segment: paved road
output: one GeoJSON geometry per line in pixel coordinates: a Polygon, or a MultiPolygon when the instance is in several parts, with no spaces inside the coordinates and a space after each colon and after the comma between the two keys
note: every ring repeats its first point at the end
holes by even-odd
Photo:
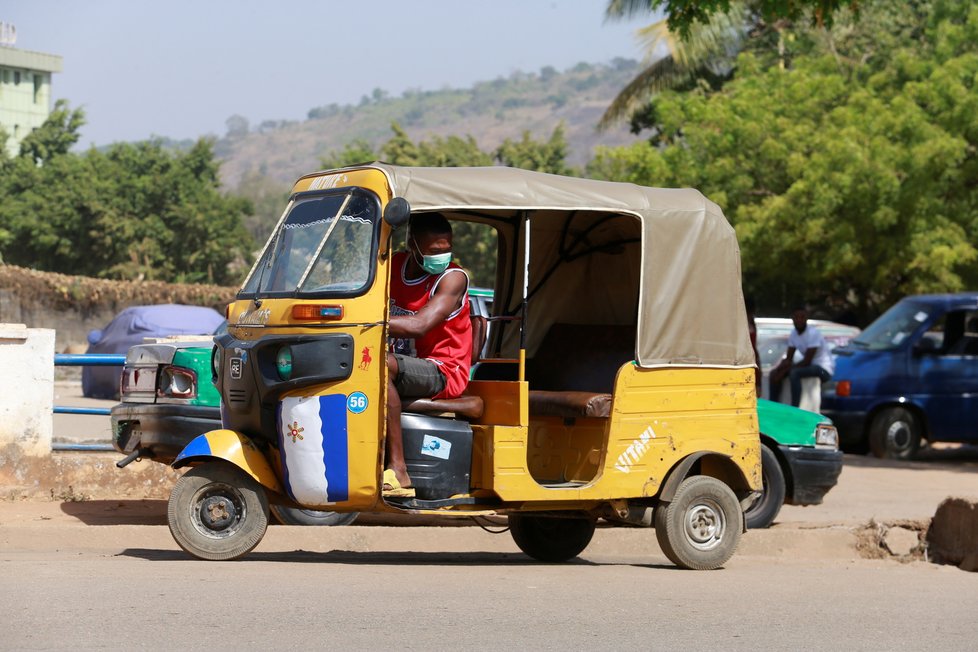
{"type": "Polygon", "coordinates": [[[32,511],[0,502],[0,649],[306,649],[375,650],[383,648],[449,650],[472,648],[566,650],[600,649],[863,650],[912,649],[973,650],[977,634],[978,575],[930,564],[864,560],[841,544],[829,553],[795,544],[788,555],[762,541],[769,533],[747,533],[742,549],[724,569],[712,572],[679,571],[666,562],[649,531],[601,529],[580,561],[563,565],[535,564],[519,553],[507,534],[495,536],[476,528],[404,528],[372,527],[322,528],[272,527],[258,549],[242,562],[194,562],[175,547],[154,501],[104,504],[37,503],[32,511]]]}

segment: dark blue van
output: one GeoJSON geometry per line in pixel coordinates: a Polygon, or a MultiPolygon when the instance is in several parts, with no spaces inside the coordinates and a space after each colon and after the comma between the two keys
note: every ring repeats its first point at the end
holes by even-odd
{"type": "Polygon", "coordinates": [[[842,444],[852,448],[868,447],[878,457],[911,459],[924,439],[933,442],[961,442],[978,441],[978,292],[955,294],[909,296],[894,305],[847,345],[836,350],[836,368],[832,382],[824,384],[821,411],[837,425],[842,444]]]}

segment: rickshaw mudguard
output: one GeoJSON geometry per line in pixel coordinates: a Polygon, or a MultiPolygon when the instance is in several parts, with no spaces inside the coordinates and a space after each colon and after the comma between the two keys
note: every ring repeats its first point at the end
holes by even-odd
{"type": "Polygon", "coordinates": [[[726,477],[719,477],[731,486],[730,475],[734,474],[742,487],[730,486],[736,493],[739,489],[750,493],[750,488],[747,479],[729,456],[711,451],[699,451],[686,457],[671,470],[662,486],[658,499],[663,502],[668,502],[672,501],[679,486],[683,480],[687,478],[690,471],[697,462],[712,459],[722,461],[723,473],[703,473],[712,476],[721,475],[726,477]]]}
{"type": "Polygon", "coordinates": [[[171,466],[176,469],[210,459],[220,459],[235,465],[251,476],[265,488],[278,493],[284,493],[282,486],[272,468],[265,457],[245,435],[232,430],[220,429],[202,434],[191,441],[178,455],[171,466]]]}

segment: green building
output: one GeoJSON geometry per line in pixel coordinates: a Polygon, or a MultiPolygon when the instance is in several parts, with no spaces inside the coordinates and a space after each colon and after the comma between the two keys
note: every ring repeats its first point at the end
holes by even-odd
{"type": "Polygon", "coordinates": [[[0,128],[7,134],[6,149],[12,155],[16,155],[23,139],[46,120],[51,110],[51,85],[52,73],[62,72],[62,56],[18,49],[0,44],[0,128]]]}

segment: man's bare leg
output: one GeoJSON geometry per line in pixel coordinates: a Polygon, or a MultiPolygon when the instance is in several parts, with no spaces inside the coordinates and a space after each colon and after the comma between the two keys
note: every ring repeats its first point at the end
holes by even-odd
{"type": "Polygon", "coordinates": [[[393,470],[401,486],[406,488],[411,486],[411,481],[406,468],[403,447],[403,438],[401,426],[401,401],[398,393],[394,385],[394,381],[399,371],[396,358],[388,352],[387,356],[388,376],[387,409],[387,468],[393,470]]]}

